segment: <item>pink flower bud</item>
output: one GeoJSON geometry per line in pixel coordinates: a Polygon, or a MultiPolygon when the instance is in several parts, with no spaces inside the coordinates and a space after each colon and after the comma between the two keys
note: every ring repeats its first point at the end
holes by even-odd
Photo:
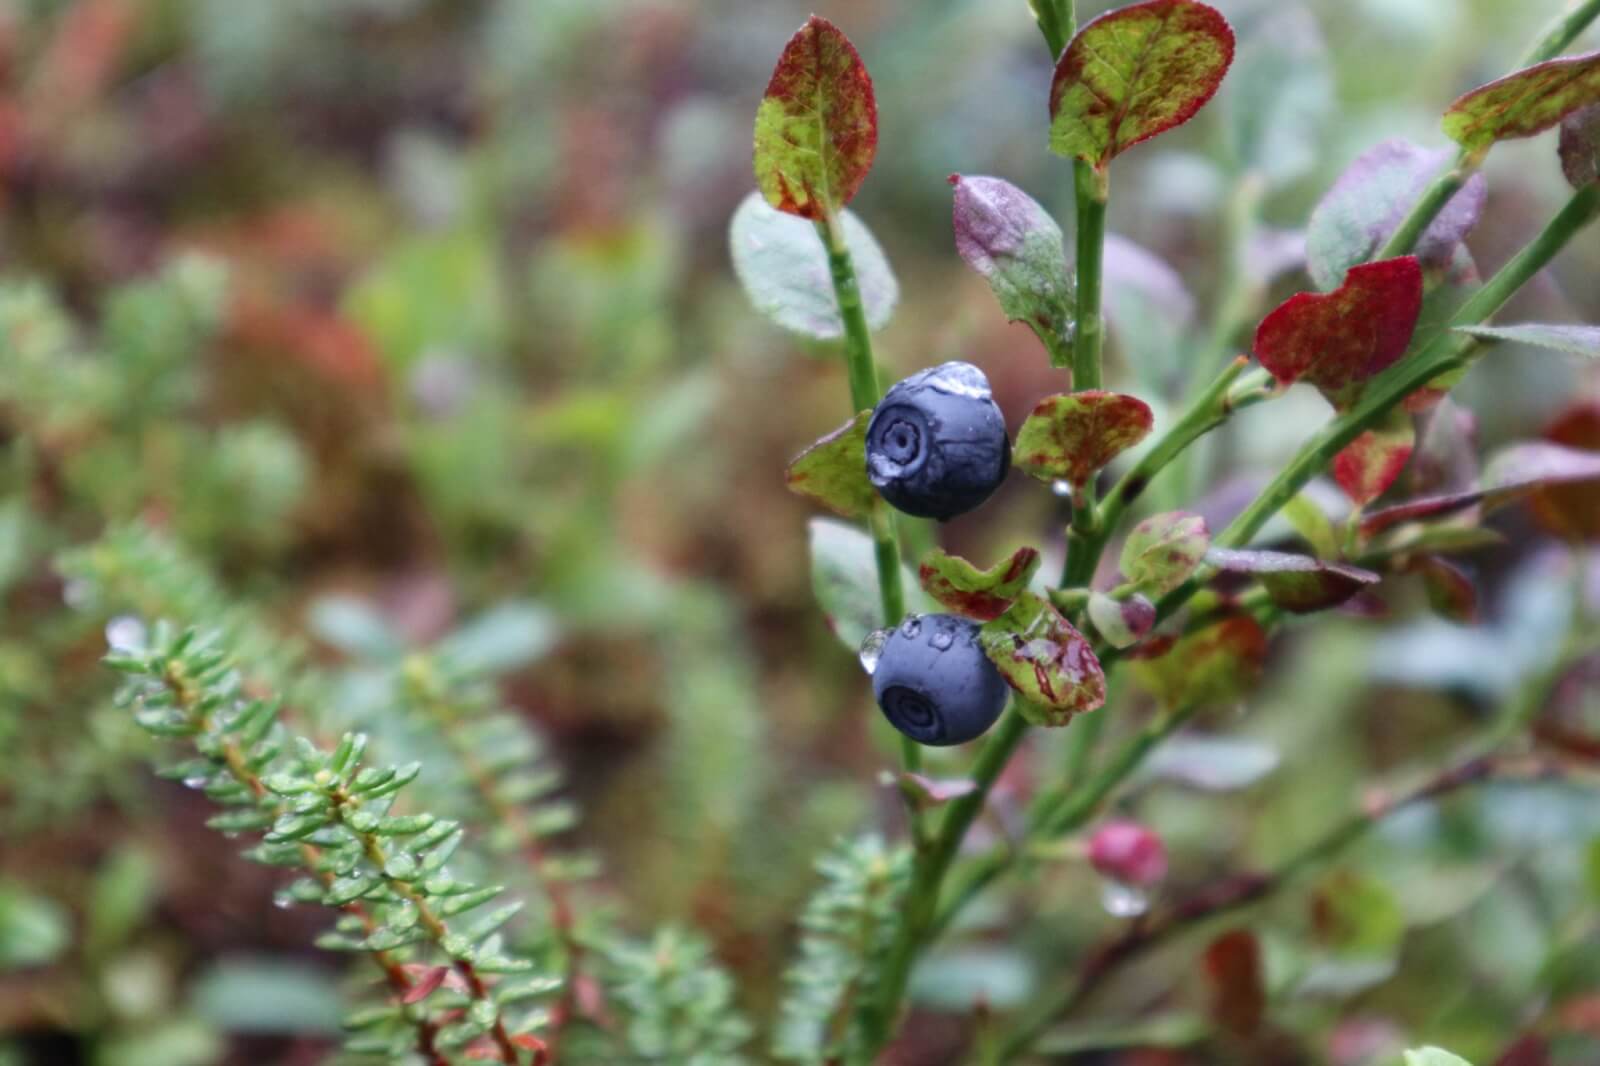
{"type": "Polygon", "coordinates": [[[1146,887],[1156,884],[1165,877],[1168,865],[1165,847],[1158,834],[1141,824],[1130,820],[1113,820],[1104,823],[1094,831],[1089,844],[1089,859],[1094,868],[1104,876],[1129,885],[1146,887]]]}

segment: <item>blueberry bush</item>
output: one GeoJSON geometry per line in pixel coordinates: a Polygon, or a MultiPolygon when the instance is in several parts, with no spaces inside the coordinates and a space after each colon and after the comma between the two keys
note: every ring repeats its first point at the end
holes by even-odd
{"type": "Polygon", "coordinates": [[[1576,1066],[1600,1060],[1600,324],[1600,0],[1285,4],[1265,0],[857,4],[818,14],[728,1],[75,0],[0,5],[0,907],[0,1066],[742,1064],[1331,1063],[1335,1066],[1576,1066]]]}

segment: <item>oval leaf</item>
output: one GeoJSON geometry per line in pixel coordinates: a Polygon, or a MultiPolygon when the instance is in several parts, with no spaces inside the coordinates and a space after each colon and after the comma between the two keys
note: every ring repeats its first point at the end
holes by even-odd
{"type": "Polygon", "coordinates": [[[863,517],[870,513],[878,496],[867,477],[865,450],[866,428],[873,412],[863,411],[850,421],[812,444],[789,464],[786,473],[786,485],[791,491],[808,498],[844,517],[863,517]]]}
{"type": "MultiPolygon", "coordinates": [[[[826,249],[812,225],[771,208],[758,193],[750,193],[735,212],[730,225],[730,252],[735,272],[754,307],[783,328],[817,340],[834,340],[843,336],[843,326],[832,282],[826,249]]],[[[856,271],[859,292],[869,327],[875,331],[887,324],[899,298],[898,285],[882,249],[867,227],[849,210],[840,213],[842,228],[856,271]]]]}
{"type": "Polygon", "coordinates": [[[1215,9],[1193,0],[1149,0],[1105,13],[1082,27],[1058,61],[1052,81],[1050,147],[1058,155],[1076,157],[1100,167],[1131,146],[1186,122],[1215,94],[1234,56],[1234,35],[1225,18],[1215,9]]]}
{"type": "Polygon", "coordinates": [[[1033,592],[1024,592],[1004,615],[981,626],[980,643],[1007,682],[1024,698],[1017,703],[1020,711],[1033,724],[1052,727],[1065,725],[1075,714],[1096,709],[1105,702],[1105,676],[1091,645],[1051,604],[1033,592]]]}
{"type": "Polygon", "coordinates": [[[1049,396],[1036,406],[1019,430],[1013,450],[1013,460],[1017,468],[1043,481],[1066,480],[1076,487],[1084,486],[1094,475],[1120,453],[1140,442],[1150,431],[1154,420],[1149,406],[1133,396],[1103,391],[1087,391],[1049,396]]]}
{"type": "Polygon", "coordinates": [[[1127,580],[1152,597],[1160,598],[1184,583],[1202,562],[1210,545],[1210,535],[1205,521],[1200,515],[1179,511],[1152,516],[1138,523],[1130,533],[1121,552],[1120,567],[1127,580]]]}
{"type": "Polygon", "coordinates": [[[1364,506],[1381,496],[1400,476],[1411,456],[1415,442],[1415,431],[1411,416],[1401,408],[1391,411],[1384,422],[1364,432],[1338,453],[1331,464],[1335,480],[1357,506],[1364,506]]]}
{"type": "Polygon", "coordinates": [[[1498,342],[1511,342],[1550,349],[1591,358],[1600,358],[1600,326],[1564,324],[1521,324],[1501,327],[1489,326],[1468,326],[1456,327],[1457,331],[1469,334],[1482,340],[1498,342]]]}
{"type": "Polygon", "coordinates": [[[769,204],[780,211],[817,221],[837,212],[853,198],[872,165],[877,141],[877,114],[872,82],[856,49],[835,25],[814,14],[786,44],[756,114],[754,163],[758,186],[769,204]]]}
{"type": "MultiPolygon", "coordinates": [[[[846,648],[856,654],[868,633],[885,625],[878,589],[874,541],[866,532],[842,522],[820,518],[811,520],[808,527],[812,588],[828,625],[846,648]]],[[[906,586],[914,591],[909,573],[902,573],[906,586]]]]}
{"type": "Polygon", "coordinates": [[[1558,150],[1564,175],[1574,188],[1581,189],[1600,180],[1600,104],[1593,104],[1569,115],[1561,122],[1558,150]]]}
{"type": "Polygon", "coordinates": [[[1068,269],[1061,230],[1049,213],[1027,194],[1010,183],[993,177],[950,175],[954,189],[953,220],[957,250],[964,260],[986,279],[1008,320],[1028,324],[1055,353],[1073,333],[1073,287],[1068,269]]]}
{"type": "Polygon", "coordinates": [[[1262,365],[1283,385],[1304,379],[1317,387],[1337,409],[1353,404],[1366,380],[1400,359],[1410,341],[1422,304],[1422,275],[1417,259],[1409,256],[1352,267],[1340,288],[1328,294],[1300,293],[1289,298],[1262,321],[1255,335],[1254,350],[1262,365]]]}
{"type": "Polygon", "coordinates": [[[1447,109],[1442,124],[1445,134],[1471,152],[1482,152],[1498,140],[1532,136],[1559,123],[1565,116],[1600,100],[1600,52],[1553,59],[1514,73],[1464,94],[1447,109]]]}
{"type": "Polygon", "coordinates": [[[1470,576],[1455,564],[1435,555],[1421,555],[1412,566],[1422,578],[1429,605],[1440,617],[1462,624],[1476,623],[1478,614],[1478,599],[1476,587],[1470,576]]]}
{"type": "Polygon", "coordinates": [[[965,559],[936,548],[925,556],[919,568],[919,577],[925,591],[942,606],[953,612],[984,622],[999,618],[1027,587],[1040,562],[1039,552],[1031,547],[1021,547],[1008,559],[987,570],[979,570],[965,559]]]}
{"type": "Polygon", "coordinates": [[[1206,562],[1223,570],[1250,574],[1258,578],[1272,602],[1279,607],[1292,613],[1310,613],[1338,606],[1366,587],[1378,582],[1381,576],[1370,571],[1345,564],[1323,562],[1308,556],[1274,551],[1240,550],[1213,548],[1206,554],[1206,562]]]}
{"type": "Polygon", "coordinates": [[[1248,692],[1260,677],[1268,646],[1265,632],[1255,618],[1240,614],[1171,642],[1164,648],[1154,647],[1131,662],[1134,678],[1167,708],[1235,702],[1248,692]]]}

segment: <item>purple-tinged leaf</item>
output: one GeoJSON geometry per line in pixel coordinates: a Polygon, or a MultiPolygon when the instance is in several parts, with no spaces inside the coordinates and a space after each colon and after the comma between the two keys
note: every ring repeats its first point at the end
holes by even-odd
{"type": "Polygon", "coordinates": [[[1243,167],[1264,179],[1268,188],[1280,188],[1306,175],[1316,166],[1327,139],[1326,128],[1337,98],[1329,53],[1315,18],[1301,6],[1286,6],[1262,18],[1239,47],[1236,61],[1216,100],[1231,154],[1243,167]]]}
{"type": "Polygon", "coordinates": [[[1087,607],[1088,618],[1102,638],[1113,647],[1123,649],[1133,646],[1145,637],[1154,625],[1156,618],[1155,606],[1145,596],[1135,593],[1120,600],[1105,592],[1095,591],[1090,594],[1087,607]]]}
{"type": "Polygon", "coordinates": [[[1574,112],[1562,121],[1558,145],[1558,150],[1564,175],[1573,187],[1580,189],[1600,181],[1600,102],[1574,112]]]}
{"type": "Polygon", "coordinates": [[[849,204],[871,167],[877,145],[877,113],[872,83],[858,52],[842,32],[826,19],[813,15],[785,45],[758,110],[755,127],[754,165],[758,186],[769,204],[780,211],[815,221],[824,219],[849,204]]]}
{"type": "Polygon", "coordinates": [[[1479,475],[1477,419],[1471,411],[1445,398],[1429,413],[1410,465],[1411,477],[1409,484],[1411,492],[1433,494],[1464,491],[1476,487],[1479,475]]]}
{"type": "Polygon", "coordinates": [[[1481,153],[1497,141],[1532,136],[1561,122],[1568,114],[1600,101],[1600,52],[1552,59],[1518,71],[1462,95],[1446,111],[1442,125],[1444,132],[1469,152],[1481,153]]]}
{"type": "MultiPolygon", "coordinates": [[[[1561,453],[1548,452],[1536,462],[1547,472],[1560,472],[1564,477],[1546,477],[1547,484],[1535,491],[1530,502],[1535,517],[1544,528],[1553,534],[1571,540],[1600,541],[1600,494],[1588,473],[1600,467],[1600,402],[1591,400],[1572,404],[1545,429],[1546,447],[1561,453]]],[[[1502,474],[1506,458],[1492,462],[1486,476],[1486,481],[1502,474]]],[[[1525,458],[1517,460],[1522,467],[1530,465],[1525,458]]]]}
{"type": "MultiPolygon", "coordinates": [[[[843,324],[831,278],[827,252],[810,222],[775,210],[753,191],[739,206],[730,223],[730,254],[736,274],[754,307],[784,329],[818,340],[835,340],[843,336],[843,324]]],[[[854,213],[844,209],[838,217],[854,263],[859,292],[869,328],[877,331],[887,324],[899,298],[898,285],[881,246],[854,213]]]]}
{"type": "Polygon", "coordinates": [[[926,810],[942,806],[952,801],[977,791],[977,784],[969,779],[937,779],[915,773],[903,772],[897,775],[885,775],[890,782],[894,782],[919,810],[926,810]]]}
{"type": "Polygon", "coordinates": [[[1126,359],[1153,388],[1166,386],[1181,367],[1179,359],[1189,341],[1189,332],[1194,318],[1195,304],[1180,275],[1161,257],[1122,236],[1110,232],[1105,237],[1103,269],[1104,311],[1111,335],[1126,359]]]}
{"type": "Polygon", "coordinates": [[[1380,580],[1380,575],[1364,569],[1340,563],[1325,562],[1306,556],[1283,552],[1213,548],[1207,553],[1206,562],[1223,570],[1251,574],[1258,579],[1274,604],[1292,613],[1310,613],[1336,607],[1380,580]]]}
{"type": "Polygon", "coordinates": [[[992,621],[1006,612],[1015,600],[1027,587],[1040,562],[1039,552],[1031,547],[1021,547],[1004,561],[987,570],[980,570],[963,558],[935,549],[925,556],[919,568],[919,577],[924,590],[940,605],[953,612],[983,622],[992,621]]]}
{"type": "Polygon", "coordinates": [[[1457,331],[1469,334],[1481,340],[1495,342],[1511,342],[1554,350],[1590,358],[1600,358],[1600,326],[1572,324],[1521,324],[1501,327],[1491,326],[1456,326],[1457,331]]]}
{"type": "Polygon", "coordinates": [[[1308,251],[1307,233],[1303,230],[1260,227],[1251,233],[1244,250],[1244,270],[1247,276],[1263,287],[1269,285],[1281,277],[1306,266],[1308,251]]]}
{"type": "Polygon", "coordinates": [[[1129,395],[1093,390],[1049,396],[1038,403],[1020,428],[1012,451],[1016,468],[1046,482],[1065,480],[1079,489],[1116,456],[1143,440],[1154,424],[1151,409],[1142,401],[1129,395]]]}
{"type": "Polygon", "coordinates": [[[1050,95],[1050,149],[1061,156],[1080,158],[1100,168],[1129,147],[1186,122],[1215,94],[1234,56],[1234,35],[1226,20],[1215,9],[1193,0],[1147,0],[1107,12],[1081,27],[1056,64],[1050,95]]]}
{"type": "Polygon", "coordinates": [[[1033,592],[1025,592],[1004,615],[980,627],[980,644],[1007,682],[1024,698],[1016,702],[1019,710],[1033,725],[1064,726],[1075,714],[1099,708],[1105,701],[1106,690],[1104,672],[1089,642],[1048,602],[1033,592]]]}
{"type": "Polygon", "coordinates": [[[1188,733],[1172,737],[1153,751],[1146,761],[1145,772],[1152,778],[1171,781],[1204,791],[1230,791],[1248,787],[1276,770],[1282,761],[1279,750],[1266,741],[1244,737],[1188,733]]]}
{"type": "MultiPolygon", "coordinates": [[[[1446,149],[1429,150],[1399,138],[1380,142],[1356,158],[1338,178],[1313,211],[1307,229],[1307,269],[1314,283],[1323,291],[1337,287],[1350,269],[1365,262],[1381,249],[1434,177],[1453,162],[1453,153],[1446,149]]],[[[1486,178],[1474,173],[1417,240],[1413,253],[1426,271],[1434,272],[1452,268],[1464,269],[1462,241],[1477,223],[1487,198],[1486,178]]]]}
{"type": "Polygon", "coordinates": [[[1415,445],[1415,431],[1412,416],[1402,409],[1393,409],[1382,422],[1365,431],[1336,455],[1332,463],[1331,471],[1335,480],[1357,506],[1362,507],[1383,495],[1404,471],[1415,445]]]}
{"type": "Polygon", "coordinates": [[[1422,276],[1416,258],[1408,256],[1352,267],[1340,288],[1328,294],[1299,293],[1285,301],[1263,319],[1255,334],[1254,351],[1261,363],[1283,385],[1303,380],[1315,385],[1336,408],[1346,408],[1358,398],[1366,381],[1399,359],[1410,342],[1422,304],[1422,276]]]}
{"type": "Polygon", "coordinates": [[[1451,621],[1463,624],[1474,624],[1478,619],[1478,599],[1476,587],[1468,574],[1454,564],[1436,555],[1420,555],[1412,565],[1412,569],[1421,575],[1430,607],[1441,616],[1451,621]]]}
{"type": "Polygon", "coordinates": [[[1151,642],[1146,655],[1136,651],[1130,664],[1136,680],[1165,707],[1224,704],[1238,700],[1258,682],[1266,658],[1267,640],[1261,625],[1250,615],[1236,615],[1178,639],[1164,649],[1151,642]]]}
{"type": "Polygon", "coordinates": [[[863,411],[850,421],[812,444],[788,465],[786,479],[789,490],[805,497],[844,517],[863,517],[870,513],[877,499],[877,495],[866,474],[865,442],[866,428],[872,412],[863,411]]]}
{"type": "Polygon", "coordinates": [[[954,189],[953,220],[957,250],[964,260],[988,282],[1009,322],[1024,322],[1044,340],[1051,354],[1062,351],[1073,330],[1073,290],[1060,227],[1044,208],[1015,185],[994,177],[950,175],[954,189]]]}
{"type": "Polygon", "coordinates": [[[1152,516],[1138,523],[1130,533],[1121,550],[1120,567],[1125,578],[1148,595],[1158,598],[1177,588],[1199,567],[1210,545],[1210,536],[1205,520],[1196,514],[1177,511],[1152,516]]]}

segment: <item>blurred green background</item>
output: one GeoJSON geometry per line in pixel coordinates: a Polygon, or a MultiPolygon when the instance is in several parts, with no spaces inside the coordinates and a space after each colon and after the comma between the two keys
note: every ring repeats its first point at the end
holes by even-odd
{"type": "MultiPolygon", "coordinates": [[[[52,567],[58,553],[136,519],[181,541],[220,582],[212,592],[283,632],[304,634],[329,676],[338,720],[381,730],[383,677],[399,650],[461,639],[492,659],[506,698],[546,735],[583,817],[573,837],[604,862],[594,893],[634,928],[680,919],[706,930],[756,1020],[771,1015],[816,856],[842,832],[901,829],[895,794],[876,780],[892,756],[854,657],[831,636],[810,590],[807,504],[783,491],[785,461],[849,414],[839,352],[786,336],[751,310],[729,268],[726,219],[750,188],[750,123],[776,54],[812,4],[687,0],[0,0],[0,1029],[0,1064],[319,1063],[333,1042],[337,961],[308,947],[325,917],[270,906],[276,879],[204,826],[204,799],[149,774],[150,748],[107,702],[114,680],[97,666],[113,611],[92,585],[52,567]]],[[[1304,891],[1249,918],[1267,949],[1271,1025],[1246,1048],[1178,1031],[1166,1051],[1101,1051],[1084,1062],[1392,1062],[1400,1047],[1433,1040],[1486,1064],[1536,1030],[1547,1062],[1600,1063],[1600,805],[1582,791],[1500,787],[1401,819],[1343,860],[1328,893],[1359,900],[1357,949],[1319,947],[1304,891]]],[[[1436,756],[1521,685],[1559,639],[1578,559],[1515,514],[1499,523],[1510,543],[1469,560],[1483,584],[1483,623],[1465,628],[1429,618],[1419,589],[1386,585],[1384,617],[1328,616],[1276,640],[1268,685],[1244,707],[1203,722],[1209,740],[1172,753],[1124,803],[1168,837],[1174,893],[1282,854],[1354,802],[1372,776],[1436,756]]],[[[1070,227],[1070,167],[1044,150],[1049,60],[1023,0],[854,0],[824,11],[853,37],[875,78],[882,126],[877,165],[852,208],[872,226],[900,277],[901,307],[877,340],[887,379],[954,357],[983,366],[1014,427],[1038,397],[1066,387],[1025,329],[1007,324],[951,246],[949,172],[998,174],[1026,188],[1070,227]]],[[[1261,210],[1286,243],[1354,155],[1390,135],[1438,148],[1437,115],[1457,93],[1508,70],[1559,4],[1550,0],[1332,0],[1304,5],[1325,45],[1326,93],[1311,89],[1280,136],[1301,154],[1261,210]]],[[[1111,379],[1169,414],[1173,388],[1211,321],[1235,167],[1225,94],[1193,123],[1117,162],[1109,226],[1171,265],[1111,277],[1111,379]]],[[[960,1062],[977,999],[1004,1010],[1062,974],[1108,928],[1093,875],[1071,857],[993,895],[917,976],[918,1021],[897,1062],[960,1062]]],[[[1531,436],[1600,382],[1572,360],[1504,349],[1480,363],[1457,397],[1477,414],[1481,448],[1531,436]]],[[[1547,137],[1502,146],[1489,161],[1489,207],[1469,246],[1486,269],[1504,262],[1566,195],[1547,137]]],[[[1305,389],[1242,418],[1202,467],[1215,508],[1272,469],[1326,409],[1305,389]]],[[[985,563],[1026,540],[1060,557],[1063,502],[1015,477],[990,506],[923,535],[985,563]]],[[[1116,985],[1090,1020],[1192,1017],[1208,997],[1195,943],[1178,944],[1116,985]]],[[[1503,319],[1600,321],[1600,237],[1586,233],[1503,319]]],[[[1000,788],[1002,810],[1021,805],[1060,741],[1039,735],[1000,788]]],[[[1230,0],[1221,6],[1247,44],[1283,0],[1230,0]]],[[[1563,715],[1600,725],[1600,704],[1577,683],[1558,690],[1563,715]]],[[[1294,269],[1262,272],[1255,301],[1308,286],[1294,269]]],[[[1113,733],[1137,721],[1137,700],[1112,704],[1113,733]]],[[[943,753],[931,772],[958,774],[962,754],[943,753]]]]}

